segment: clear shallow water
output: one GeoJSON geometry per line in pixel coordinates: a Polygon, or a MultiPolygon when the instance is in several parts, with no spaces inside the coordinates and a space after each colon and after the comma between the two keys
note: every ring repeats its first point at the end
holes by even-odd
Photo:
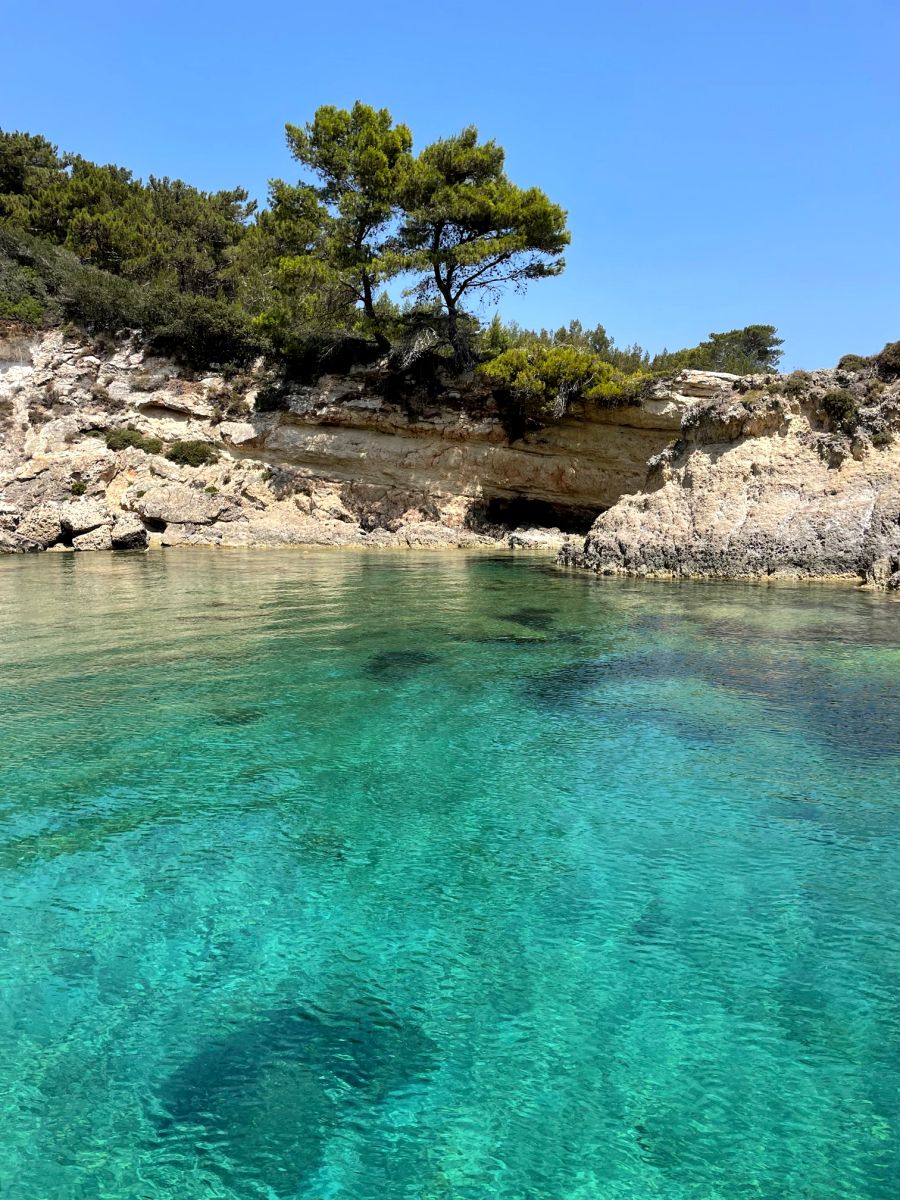
{"type": "Polygon", "coordinates": [[[0,560],[0,1189],[3,1200],[265,1198],[391,1200],[744,1200],[895,1200],[900,1192],[900,671],[900,605],[851,588],[642,583],[572,577],[527,557],[182,551],[130,556],[47,556],[0,560]]]}

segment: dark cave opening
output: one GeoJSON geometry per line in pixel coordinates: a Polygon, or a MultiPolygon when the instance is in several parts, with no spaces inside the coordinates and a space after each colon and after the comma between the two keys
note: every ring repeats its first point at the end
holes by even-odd
{"type": "Polygon", "coordinates": [[[486,497],[477,515],[486,523],[503,525],[511,528],[524,527],[558,528],[563,534],[587,534],[602,509],[567,505],[522,497],[511,498],[495,497],[486,497]]]}

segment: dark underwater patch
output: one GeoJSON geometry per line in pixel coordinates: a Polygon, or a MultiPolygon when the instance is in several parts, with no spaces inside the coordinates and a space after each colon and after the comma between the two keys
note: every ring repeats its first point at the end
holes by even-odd
{"type": "Polygon", "coordinates": [[[375,653],[363,666],[363,672],[373,678],[388,680],[399,680],[407,677],[422,667],[439,661],[438,656],[428,652],[411,650],[399,650],[375,653]]]}
{"type": "Polygon", "coordinates": [[[499,619],[532,629],[543,631],[551,628],[557,614],[552,610],[541,608],[529,607],[519,609],[513,612],[504,614],[498,614],[499,619]]]}
{"type": "Polygon", "coordinates": [[[216,724],[223,726],[245,726],[260,720],[264,712],[258,707],[248,707],[239,709],[219,711],[214,713],[212,718],[216,724]]]}
{"type": "Polygon", "coordinates": [[[819,823],[823,821],[823,811],[820,805],[813,802],[798,800],[793,800],[781,803],[770,808],[768,814],[777,819],[794,821],[819,823]]]}
{"type": "Polygon", "coordinates": [[[592,660],[582,660],[529,678],[524,685],[527,698],[538,706],[553,709],[567,708],[583,702],[591,692],[614,679],[628,677],[653,677],[660,674],[660,667],[647,659],[635,657],[592,660]]]}
{"type": "MultiPolygon", "coordinates": [[[[684,681],[693,678],[716,687],[753,696],[779,715],[785,727],[804,731],[838,753],[862,759],[900,756],[900,685],[878,678],[846,677],[798,657],[752,657],[743,649],[720,646],[712,653],[684,653],[650,647],[642,654],[590,661],[582,660],[527,679],[523,684],[527,701],[537,706],[555,710],[570,708],[586,702],[593,691],[614,680],[668,678],[684,681]]],[[[681,723],[685,735],[703,741],[732,740],[732,733],[670,713],[668,723],[676,730],[681,723]]],[[[661,712],[646,714],[660,722],[661,712]]]]}
{"type": "Polygon", "coordinates": [[[345,1124],[436,1067],[435,1046],[416,1024],[399,1020],[391,1012],[367,1009],[365,1015],[341,1014],[316,1015],[300,1008],[271,1012],[210,1042],[171,1075],[158,1096],[164,1115],[157,1120],[161,1137],[202,1160],[229,1186],[250,1187],[261,1194],[267,1189],[279,1197],[292,1197],[321,1164],[325,1144],[345,1124]]]}

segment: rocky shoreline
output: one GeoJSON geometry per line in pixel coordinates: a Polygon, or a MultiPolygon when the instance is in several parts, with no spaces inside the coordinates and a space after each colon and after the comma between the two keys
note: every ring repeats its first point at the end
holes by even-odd
{"type": "Polygon", "coordinates": [[[626,491],[640,487],[647,475],[647,460],[670,441],[691,398],[660,396],[627,410],[590,409],[526,434],[511,429],[494,393],[471,377],[423,382],[388,374],[378,365],[282,386],[275,405],[263,362],[239,376],[196,375],[168,359],[149,355],[133,336],[89,342],[80,336],[7,329],[0,339],[0,551],[123,549],[142,545],[444,547],[507,546],[555,551],[626,491]],[[173,447],[188,444],[210,451],[205,462],[172,461],[173,447]]]}
{"type": "Polygon", "coordinates": [[[560,565],[608,574],[678,578],[835,578],[900,588],[900,391],[900,382],[871,361],[855,369],[744,377],[688,370],[656,384],[638,405],[616,410],[587,406],[540,430],[513,430],[497,396],[471,376],[443,381],[438,389],[388,376],[378,365],[284,386],[274,405],[263,362],[239,376],[196,375],[170,360],[149,355],[130,334],[115,341],[7,328],[0,333],[0,552],[132,550],[155,546],[511,547],[557,553],[560,565]]]}

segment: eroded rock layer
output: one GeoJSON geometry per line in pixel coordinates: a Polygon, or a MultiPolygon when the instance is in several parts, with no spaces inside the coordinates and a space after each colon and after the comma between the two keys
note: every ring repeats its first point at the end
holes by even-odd
{"type": "Polygon", "coordinates": [[[168,360],[150,357],[132,340],[88,344],[56,332],[39,335],[7,330],[0,340],[0,551],[133,548],[150,543],[237,546],[304,544],[379,546],[560,546],[575,527],[586,530],[597,513],[646,483],[648,461],[673,438],[693,397],[663,389],[640,406],[608,412],[590,407],[544,429],[523,435],[511,426],[496,396],[469,376],[428,390],[377,365],[282,390],[274,412],[262,366],[237,378],[195,377],[168,360]],[[170,461],[165,452],[185,440],[212,446],[218,459],[196,466],[170,461]],[[117,430],[138,444],[117,448],[117,430]]]}

